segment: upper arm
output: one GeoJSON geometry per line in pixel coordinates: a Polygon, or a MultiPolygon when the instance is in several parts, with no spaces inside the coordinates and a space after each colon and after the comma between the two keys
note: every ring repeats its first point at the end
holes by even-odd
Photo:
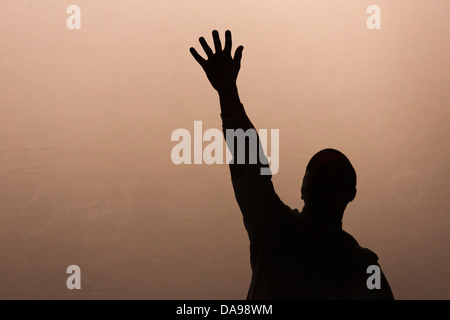
{"type": "Polygon", "coordinates": [[[275,192],[273,184],[271,180],[271,176],[261,175],[255,169],[248,166],[230,165],[233,187],[237,202],[243,215],[245,226],[251,238],[256,237],[260,231],[262,231],[267,223],[273,222],[277,216],[281,214],[284,204],[275,192]]]}

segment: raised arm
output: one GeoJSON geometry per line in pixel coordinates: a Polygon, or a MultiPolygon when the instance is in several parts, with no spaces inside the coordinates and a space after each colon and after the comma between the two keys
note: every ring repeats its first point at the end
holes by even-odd
{"type": "Polygon", "coordinates": [[[219,95],[225,138],[232,154],[233,160],[230,164],[230,168],[234,192],[244,218],[244,223],[252,243],[263,235],[267,225],[271,224],[280,217],[287,208],[281,201],[275,192],[270,174],[262,175],[261,168],[268,168],[267,160],[264,155],[260,160],[259,153],[260,146],[259,138],[240,101],[236,83],[241,61],[243,46],[238,46],[233,59],[231,55],[231,48],[232,44],[230,31],[225,32],[225,45],[222,50],[222,47],[218,32],[214,30],[212,34],[215,48],[215,54],[202,36],[199,40],[207,56],[207,60],[201,57],[194,48],[189,49],[195,59],[203,68],[211,84],[217,91],[219,95]],[[253,132],[256,140],[235,138],[234,132],[240,128],[249,135],[253,132]],[[249,161],[250,156],[256,157],[256,162],[249,161]],[[239,163],[240,157],[245,158],[245,163],[239,163]],[[256,150],[251,148],[251,143],[256,143],[256,150]],[[245,147],[240,149],[239,144],[243,142],[245,147]],[[240,154],[243,150],[244,156],[240,154]]]}

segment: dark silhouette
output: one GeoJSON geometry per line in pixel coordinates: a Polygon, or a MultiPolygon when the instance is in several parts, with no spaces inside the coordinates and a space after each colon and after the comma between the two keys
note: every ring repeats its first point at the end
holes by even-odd
{"type": "MultiPolygon", "coordinates": [[[[292,209],[283,203],[275,192],[270,175],[261,175],[260,168],[269,166],[262,161],[252,165],[247,161],[243,164],[230,164],[231,177],[236,198],[243,215],[244,224],[250,238],[250,256],[252,271],[252,277],[247,299],[393,299],[393,294],[384,275],[380,268],[380,288],[368,289],[367,280],[371,275],[366,269],[372,265],[378,266],[376,253],[361,247],[351,235],[342,230],[342,218],[347,204],[353,200],[356,194],[356,172],[345,155],[335,149],[325,149],[314,155],[307,166],[301,190],[302,198],[305,203],[303,210],[292,209]]],[[[215,54],[202,36],[199,40],[207,56],[207,60],[201,57],[194,48],[189,48],[192,55],[205,71],[210,82],[219,94],[224,133],[227,139],[226,129],[254,129],[239,98],[236,81],[240,66],[243,48],[238,46],[233,59],[231,55],[231,32],[226,30],[223,50],[218,32],[214,30],[213,35],[215,54]]],[[[236,159],[238,148],[234,148],[231,152],[236,159]]],[[[246,159],[248,159],[248,143],[246,143],[246,159]]]]}

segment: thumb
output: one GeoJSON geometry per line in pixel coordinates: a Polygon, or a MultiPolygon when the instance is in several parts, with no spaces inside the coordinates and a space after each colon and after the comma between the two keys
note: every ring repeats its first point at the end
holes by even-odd
{"type": "Polygon", "coordinates": [[[239,66],[241,61],[242,56],[242,52],[244,48],[242,45],[240,46],[236,49],[236,51],[234,57],[234,61],[238,63],[239,66]]]}

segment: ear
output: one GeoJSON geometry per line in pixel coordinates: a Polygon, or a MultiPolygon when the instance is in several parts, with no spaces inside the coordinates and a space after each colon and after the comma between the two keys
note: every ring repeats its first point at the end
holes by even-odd
{"type": "Polygon", "coordinates": [[[300,192],[301,194],[301,199],[304,200],[303,194],[304,192],[304,182],[303,180],[300,192]]]}
{"type": "Polygon", "coordinates": [[[349,202],[352,202],[354,199],[356,195],[357,191],[356,187],[355,189],[354,187],[353,189],[349,195],[350,196],[349,198],[349,202]]]}

